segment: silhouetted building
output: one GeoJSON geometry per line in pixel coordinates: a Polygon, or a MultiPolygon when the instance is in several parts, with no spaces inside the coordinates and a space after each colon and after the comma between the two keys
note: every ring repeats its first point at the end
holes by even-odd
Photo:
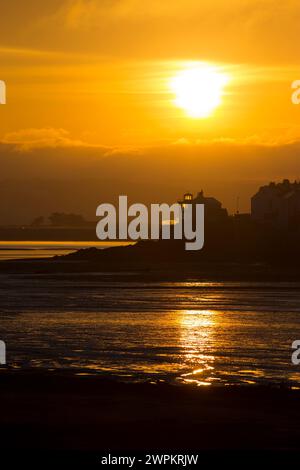
{"type": "Polygon", "coordinates": [[[251,199],[251,215],[254,221],[261,223],[267,223],[273,226],[281,229],[298,228],[300,225],[300,182],[291,183],[287,178],[281,183],[277,183],[272,182],[265,186],[262,186],[256,194],[251,199]]]}
{"type": "Polygon", "coordinates": [[[190,204],[194,205],[199,204],[204,204],[205,208],[205,221],[214,221],[218,222],[227,219],[228,215],[227,210],[223,208],[221,202],[216,199],[212,197],[205,197],[202,189],[194,198],[192,193],[188,193],[184,194],[183,200],[177,202],[184,208],[185,204],[190,204]]]}

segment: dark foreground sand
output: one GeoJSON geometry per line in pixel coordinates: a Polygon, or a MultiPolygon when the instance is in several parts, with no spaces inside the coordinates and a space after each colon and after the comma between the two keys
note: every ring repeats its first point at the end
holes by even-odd
{"type": "Polygon", "coordinates": [[[222,387],[218,388],[143,384],[122,384],[96,377],[71,375],[64,373],[42,372],[34,373],[0,371],[0,397],[1,401],[0,428],[0,450],[17,449],[52,451],[75,451],[154,450],[195,450],[199,451],[233,449],[276,450],[298,450],[300,446],[300,391],[283,389],[255,387],[222,387]]]}

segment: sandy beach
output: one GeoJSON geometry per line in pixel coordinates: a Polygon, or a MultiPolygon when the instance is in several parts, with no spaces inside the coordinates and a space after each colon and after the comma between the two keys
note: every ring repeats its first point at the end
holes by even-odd
{"type": "Polygon", "coordinates": [[[108,451],[179,450],[203,452],[228,450],[233,451],[297,451],[300,435],[300,391],[266,387],[215,387],[175,386],[163,384],[133,384],[119,383],[89,376],[78,376],[62,372],[17,372],[1,371],[0,378],[1,416],[1,451],[10,450],[41,452],[73,451],[102,453],[108,451]]]}

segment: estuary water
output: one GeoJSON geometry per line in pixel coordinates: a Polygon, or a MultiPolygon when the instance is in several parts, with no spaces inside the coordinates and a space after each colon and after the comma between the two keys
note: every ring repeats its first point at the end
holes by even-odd
{"type": "Polygon", "coordinates": [[[184,282],[145,282],[132,280],[114,281],[112,276],[108,279],[100,273],[81,275],[34,275],[0,274],[0,338],[7,343],[7,368],[25,368],[67,369],[79,374],[100,374],[126,381],[163,381],[179,383],[194,383],[198,385],[283,383],[300,388],[300,366],[293,365],[291,361],[293,340],[300,339],[300,283],[267,283],[199,282],[191,280],[184,282]]]}
{"type": "Polygon", "coordinates": [[[53,257],[57,255],[65,255],[80,249],[91,247],[96,247],[99,249],[104,249],[114,246],[124,246],[132,243],[129,242],[90,241],[0,241],[0,260],[26,259],[47,258],[53,257]]]}

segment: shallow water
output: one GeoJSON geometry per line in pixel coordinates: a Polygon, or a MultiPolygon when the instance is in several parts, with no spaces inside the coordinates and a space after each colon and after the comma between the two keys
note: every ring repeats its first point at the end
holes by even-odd
{"type": "Polygon", "coordinates": [[[64,255],[80,249],[91,247],[97,247],[98,249],[102,249],[114,246],[121,246],[130,244],[129,242],[89,241],[91,242],[85,241],[0,241],[0,260],[23,259],[49,258],[58,255],[64,255]]]}
{"type": "Polygon", "coordinates": [[[100,276],[69,276],[67,281],[64,276],[49,277],[45,276],[0,275],[0,338],[6,342],[8,364],[12,367],[30,368],[35,367],[72,369],[79,373],[93,373],[106,374],[126,380],[163,380],[189,383],[194,382],[200,385],[223,384],[247,384],[287,382],[294,386],[300,386],[300,367],[291,364],[292,342],[300,337],[300,283],[217,283],[182,282],[170,283],[116,282],[106,281],[100,276]]]}

